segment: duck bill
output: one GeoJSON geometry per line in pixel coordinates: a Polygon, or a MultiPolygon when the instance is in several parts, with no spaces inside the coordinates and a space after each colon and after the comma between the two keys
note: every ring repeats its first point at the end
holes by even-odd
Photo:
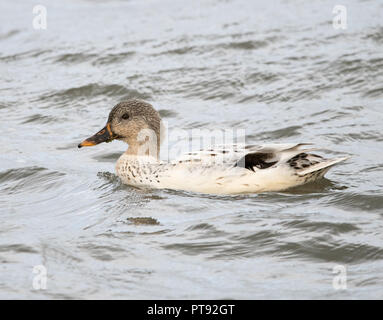
{"type": "Polygon", "coordinates": [[[109,142],[115,139],[116,138],[113,134],[110,127],[110,126],[109,122],[106,126],[94,135],[88,138],[82,142],[78,145],[78,148],[90,146],[93,146],[103,142],[109,142]]]}

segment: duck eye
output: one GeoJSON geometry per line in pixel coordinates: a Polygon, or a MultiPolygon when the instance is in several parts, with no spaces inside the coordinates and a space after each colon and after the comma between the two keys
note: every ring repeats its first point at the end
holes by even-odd
{"type": "Polygon", "coordinates": [[[130,117],[128,113],[126,113],[122,115],[122,119],[126,120],[130,118],[128,117],[130,117]]]}

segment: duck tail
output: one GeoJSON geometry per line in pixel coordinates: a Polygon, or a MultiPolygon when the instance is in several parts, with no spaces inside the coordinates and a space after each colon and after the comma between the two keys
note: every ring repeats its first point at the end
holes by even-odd
{"type": "Polygon", "coordinates": [[[297,175],[302,177],[312,173],[320,172],[322,176],[323,175],[334,165],[344,161],[352,157],[349,156],[344,156],[346,157],[342,157],[324,160],[305,169],[297,171],[297,175]]]}

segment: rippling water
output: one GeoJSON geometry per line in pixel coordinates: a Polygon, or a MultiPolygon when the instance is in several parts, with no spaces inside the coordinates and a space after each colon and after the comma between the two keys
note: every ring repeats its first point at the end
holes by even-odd
{"type": "Polygon", "coordinates": [[[0,3],[0,191],[0,298],[62,298],[267,298],[383,298],[383,204],[382,109],[383,87],[383,3],[379,1],[347,1],[348,25],[347,30],[335,30],[332,25],[334,1],[277,0],[273,1],[156,1],[39,1],[47,10],[47,30],[33,30],[32,25],[34,1],[6,1],[0,3]],[[75,148],[79,142],[103,126],[110,108],[118,102],[129,97],[141,98],[153,103],[171,128],[246,128],[247,142],[312,142],[325,148],[330,155],[351,154],[353,159],[332,169],[325,180],[286,192],[235,196],[213,196],[166,190],[142,191],[122,185],[114,173],[114,163],[125,146],[120,141],[82,150],[75,148]],[[32,285],[35,275],[32,271],[35,265],[45,265],[47,272],[47,290],[35,290],[32,285]],[[347,290],[335,290],[333,267],[346,267],[347,290]]]}

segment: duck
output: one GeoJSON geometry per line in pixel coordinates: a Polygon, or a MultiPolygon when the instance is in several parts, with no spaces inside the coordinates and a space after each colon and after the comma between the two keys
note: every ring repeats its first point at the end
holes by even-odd
{"type": "Polygon", "coordinates": [[[282,191],[321,179],[328,171],[333,166],[348,159],[348,156],[327,159],[311,152],[319,150],[308,143],[293,143],[250,145],[237,144],[227,145],[218,145],[210,148],[190,152],[172,161],[166,161],[160,160],[160,146],[163,139],[164,127],[159,113],[150,103],[137,99],[130,99],[121,102],[114,106],[110,112],[105,127],[79,144],[78,148],[94,146],[104,142],[119,140],[128,144],[128,148],[118,159],[116,165],[116,173],[123,183],[138,188],[182,190],[192,192],[208,194],[234,194],[276,192],[282,191]]]}

